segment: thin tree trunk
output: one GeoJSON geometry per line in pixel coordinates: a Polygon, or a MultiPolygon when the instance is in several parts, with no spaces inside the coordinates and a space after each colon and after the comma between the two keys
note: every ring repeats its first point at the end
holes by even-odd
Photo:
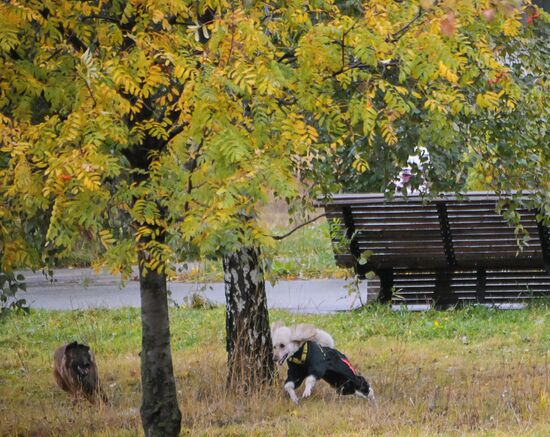
{"type": "Polygon", "coordinates": [[[223,261],[226,303],[226,346],[228,354],[228,387],[236,392],[242,390],[248,392],[258,389],[273,381],[274,373],[274,364],[272,358],[272,348],[264,277],[262,267],[259,262],[259,250],[255,248],[244,248],[223,257],[223,261]]]}
{"type": "Polygon", "coordinates": [[[171,354],[166,275],[144,270],[145,254],[140,251],[139,260],[142,330],[141,375],[143,398],[142,397],[141,414],[142,424],[146,436],[178,436],[181,428],[181,413],[178,406],[176,388],[171,354]]]}

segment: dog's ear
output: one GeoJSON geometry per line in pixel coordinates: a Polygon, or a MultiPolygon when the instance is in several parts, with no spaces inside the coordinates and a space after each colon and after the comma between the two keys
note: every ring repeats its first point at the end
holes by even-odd
{"type": "Polygon", "coordinates": [[[273,336],[274,333],[280,328],[284,326],[283,322],[281,321],[277,321],[273,323],[271,327],[271,335],[273,336]]]}
{"type": "Polygon", "coordinates": [[[291,337],[292,341],[303,342],[313,339],[316,334],[316,329],[313,325],[307,324],[299,324],[292,328],[291,333],[291,337]]]}

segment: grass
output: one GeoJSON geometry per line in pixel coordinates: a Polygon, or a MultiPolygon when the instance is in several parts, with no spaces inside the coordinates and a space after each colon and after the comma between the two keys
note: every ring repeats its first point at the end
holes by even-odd
{"type": "MultiPolygon", "coordinates": [[[[242,435],[404,435],[549,435],[549,374],[550,314],[548,306],[540,305],[525,310],[505,311],[483,308],[468,308],[444,312],[429,311],[421,313],[393,312],[384,307],[372,306],[357,312],[328,315],[299,315],[278,311],[271,312],[272,320],[280,319],[288,323],[310,322],[331,332],[338,346],[372,383],[377,395],[376,403],[368,403],[357,398],[339,397],[324,383],[318,383],[312,398],[295,407],[282,393],[282,383],[287,369],[281,369],[277,385],[249,398],[235,397],[225,391],[224,315],[222,307],[209,310],[171,309],[172,345],[184,434],[237,436],[242,435]]],[[[10,315],[0,326],[0,435],[97,435],[104,436],[141,434],[139,418],[140,391],[139,370],[140,330],[139,310],[134,309],[63,312],[33,311],[26,317],[10,315]],[[96,407],[83,403],[73,405],[67,395],[55,386],[51,372],[53,350],[60,344],[72,340],[88,343],[95,353],[104,386],[112,405],[96,407]]]]}

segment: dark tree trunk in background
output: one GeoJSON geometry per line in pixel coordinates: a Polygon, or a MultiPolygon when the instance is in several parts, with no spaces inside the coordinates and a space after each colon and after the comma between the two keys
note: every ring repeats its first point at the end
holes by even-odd
{"type": "Polygon", "coordinates": [[[176,388],[171,354],[166,275],[144,270],[145,253],[139,252],[139,259],[142,330],[141,372],[142,389],[143,395],[141,409],[141,415],[142,423],[146,436],[178,436],[181,428],[181,413],[178,406],[176,388]]]}
{"type": "Polygon", "coordinates": [[[228,387],[233,390],[243,390],[249,392],[260,388],[273,381],[274,373],[274,364],[272,358],[272,344],[271,339],[263,270],[259,262],[259,250],[255,248],[243,248],[236,252],[223,257],[223,261],[226,303],[226,328],[228,360],[228,387]]]}

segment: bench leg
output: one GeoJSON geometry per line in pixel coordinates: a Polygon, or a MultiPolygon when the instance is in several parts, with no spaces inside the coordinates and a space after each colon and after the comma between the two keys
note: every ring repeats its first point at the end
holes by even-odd
{"type": "Polygon", "coordinates": [[[458,298],[452,291],[451,286],[452,276],[452,272],[448,271],[437,271],[435,279],[435,293],[434,297],[435,303],[435,307],[438,309],[444,309],[449,307],[458,303],[458,298]]]}
{"type": "Polygon", "coordinates": [[[385,270],[380,270],[376,272],[380,279],[380,291],[378,297],[378,301],[382,303],[390,303],[392,299],[393,286],[394,278],[393,279],[394,274],[392,269],[383,269],[385,270]]]}
{"type": "Polygon", "coordinates": [[[485,301],[486,278],[486,269],[482,267],[478,267],[476,274],[476,298],[478,303],[484,303],[485,301]]]}

